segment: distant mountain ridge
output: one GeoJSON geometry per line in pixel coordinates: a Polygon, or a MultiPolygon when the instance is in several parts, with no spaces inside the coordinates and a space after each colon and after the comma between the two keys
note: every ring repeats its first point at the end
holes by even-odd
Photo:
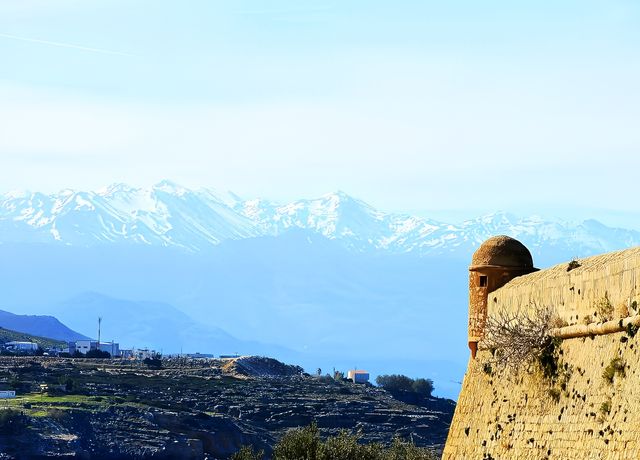
{"type": "Polygon", "coordinates": [[[175,353],[183,349],[188,352],[214,352],[220,354],[229,354],[233,353],[250,354],[260,350],[266,353],[288,353],[286,349],[267,344],[244,340],[239,340],[219,328],[210,325],[204,326],[191,318],[183,312],[166,303],[156,302],[123,300],[93,292],[86,292],[67,300],[55,307],[55,316],[78,330],[89,331],[96,328],[98,316],[102,317],[102,340],[119,342],[122,348],[147,347],[175,353]]]}
{"type": "Polygon", "coordinates": [[[2,310],[0,310],[0,327],[21,333],[63,341],[72,341],[86,339],[87,337],[70,329],[53,316],[43,315],[21,315],[2,310]]]}
{"type": "Polygon", "coordinates": [[[85,247],[103,244],[134,244],[173,247],[192,252],[198,252],[227,241],[264,236],[277,236],[291,229],[304,229],[338,241],[351,250],[362,251],[383,251],[389,253],[413,253],[424,256],[453,253],[467,253],[492,234],[506,234],[521,239],[535,254],[536,248],[553,246],[567,253],[588,254],[604,252],[640,244],[640,231],[608,227],[594,220],[575,223],[545,220],[537,217],[518,218],[508,213],[499,212],[456,224],[403,214],[385,213],[343,192],[330,193],[319,198],[282,204],[260,199],[245,200],[230,192],[221,193],[210,189],[192,190],[168,181],[163,181],[149,188],[137,188],[122,184],[116,184],[94,192],[66,190],[54,194],[11,192],[0,196],[0,243],[53,243],[85,247]]]}

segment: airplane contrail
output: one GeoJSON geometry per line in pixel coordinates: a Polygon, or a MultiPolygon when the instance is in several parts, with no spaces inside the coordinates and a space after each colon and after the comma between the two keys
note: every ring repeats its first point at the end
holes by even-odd
{"type": "Polygon", "coordinates": [[[58,42],[38,39],[23,37],[4,33],[0,33],[0,37],[10,39],[28,42],[48,45],[81,50],[84,51],[105,54],[112,55],[116,55],[130,57],[135,57],[135,55],[128,53],[117,51],[89,47],[67,43],[58,42]]]}

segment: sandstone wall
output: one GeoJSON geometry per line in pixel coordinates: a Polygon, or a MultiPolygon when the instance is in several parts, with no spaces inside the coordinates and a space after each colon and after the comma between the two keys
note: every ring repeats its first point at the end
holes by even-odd
{"type": "Polygon", "coordinates": [[[585,321],[585,316],[591,317],[596,310],[597,304],[607,297],[617,314],[633,300],[640,301],[640,293],[638,283],[640,279],[640,248],[634,248],[623,251],[615,252],[579,260],[580,266],[567,272],[568,262],[550,268],[516,278],[501,288],[489,294],[488,303],[488,314],[504,308],[513,311],[522,308],[532,308],[551,305],[568,324],[575,324],[585,321]]]}
{"type": "MultiPolygon", "coordinates": [[[[562,342],[559,358],[561,378],[551,381],[535,368],[514,375],[488,368],[489,352],[480,350],[475,360],[470,360],[443,455],[444,459],[458,460],[475,459],[640,459],[640,334],[631,338],[624,332],[591,337],[568,339],[562,342]],[[624,375],[619,370],[610,382],[602,373],[616,362],[624,368],[624,375]]],[[[584,323],[586,317],[597,320],[593,315],[598,303],[606,298],[615,309],[615,315],[626,315],[633,301],[640,301],[637,283],[640,279],[640,247],[581,260],[578,268],[567,272],[567,263],[514,279],[503,287],[489,294],[488,305],[489,314],[503,308],[511,310],[552,305],[569,324],[584,323]]]]}

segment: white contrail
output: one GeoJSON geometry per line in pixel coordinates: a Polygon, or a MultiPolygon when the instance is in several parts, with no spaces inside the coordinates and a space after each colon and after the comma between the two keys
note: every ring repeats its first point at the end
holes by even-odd
{"type": "Polygon", "coordinates": [[[51,41],[31,38],[23,37],[4,33],[0,33],[0,37],[16,40],[47,45],[54,46],[76,49],[84,51],[105,54],[112,55],[116,55],[130,57],[135,57],[133,54],[117,51],[95,48],[72,44],[51,41]]]}

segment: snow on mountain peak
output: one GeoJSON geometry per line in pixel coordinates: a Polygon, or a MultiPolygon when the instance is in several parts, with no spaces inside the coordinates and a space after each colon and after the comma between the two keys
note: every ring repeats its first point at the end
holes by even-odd
{"type": "Polygon", "coordinates": [[[545,220],[537,216],[522,218],[500,211],[455,225],[404,214],[384,213],[342,191],[333,192],[314,199],[306,199],[280,204],[261,199],[244,200],[231,192],[219,192],[211,188],[192,190],[165,179],[149,188],[136,188],[119,182],[92,193],[67,189],[54,194],[11,192],[0,195],[0,242],[48,242],[84,246],[100,244],[140,244],[178,247],[190,251],[203,250],[224,241],[263,236],[276,236],[291,229],[303,229],[340,242],[348,248],[359,251],[380,250],[392,253],[414,252],[421,254],[472,250],[490,235],[505,234],[518,238],[534,249],[545,242],[561,245],[573,244],[593,253],[640,243],[640,232],[609,228],[596,221],[587,221],[577,224],[545,220]]]}
{"type": "Polygon", "coordinates": [[[183,196],[190,192],[188,189],[173,182],[169,180],[165,179],[155,184],[152,188],[156,191],[160,191],[177,196],[183,196]]]}

